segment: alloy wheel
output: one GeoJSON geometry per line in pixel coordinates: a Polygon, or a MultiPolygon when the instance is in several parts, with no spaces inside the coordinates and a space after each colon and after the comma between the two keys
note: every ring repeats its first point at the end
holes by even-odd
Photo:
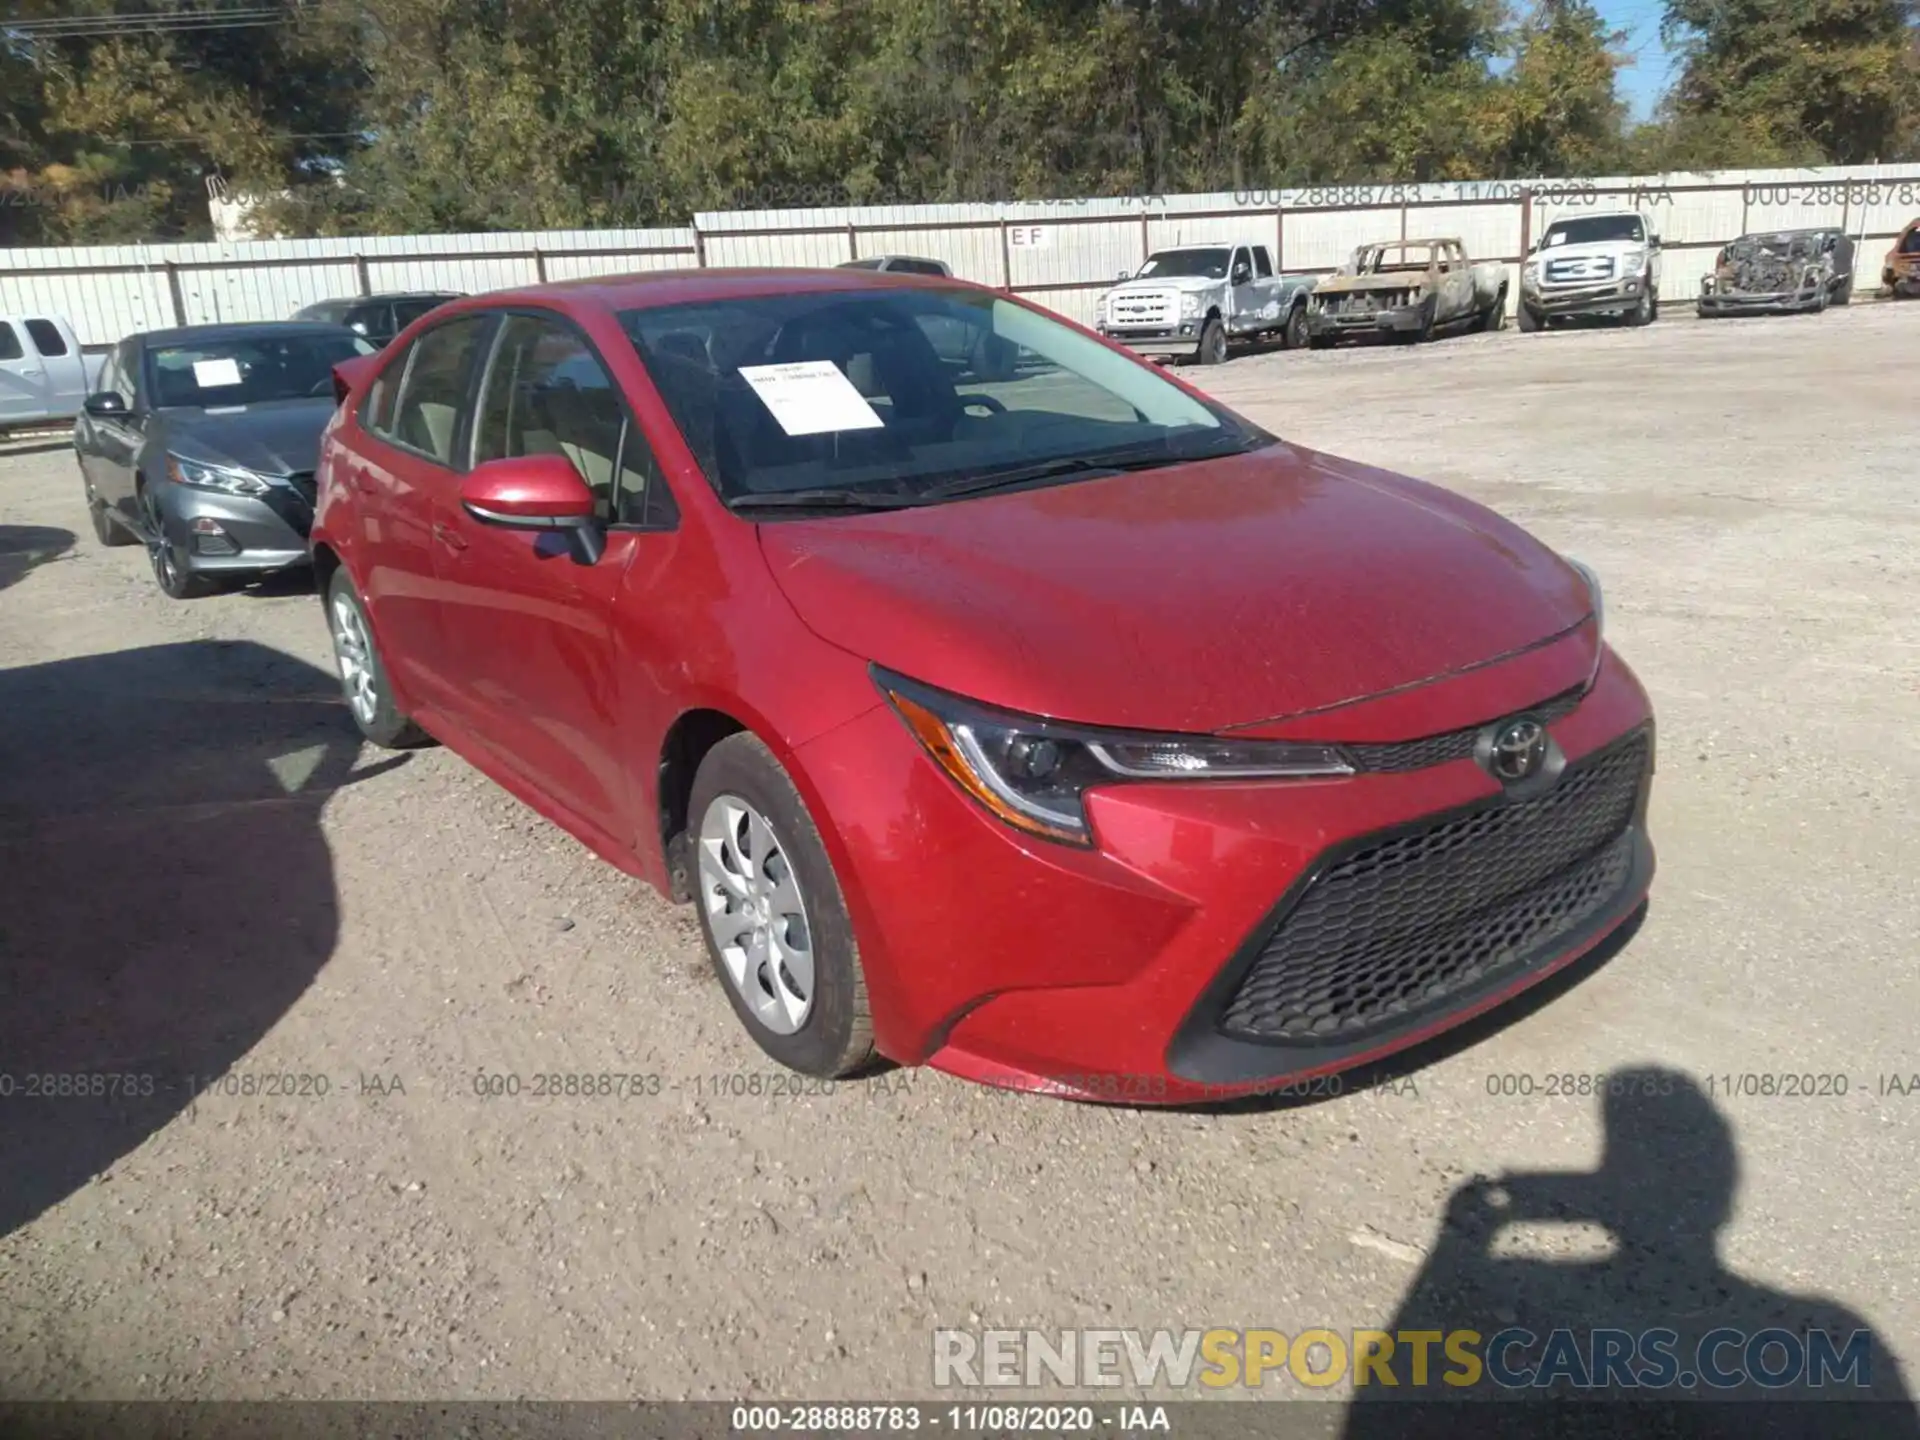
{"type": "Polygon", "coordinates": [[[337,594],[332,603],[332,633],[337,662],[347,700],[357,720],[363,725],[373,725],[378,707],[378,699],[371,641],[358,610],[346,596],[337,594]]]}
{"type": "Polygon", "coordinates": [[[813,942],[804,895],[786,855],[765,816],[738,795],[721,794],[710,803],[702,820],[697,859],[702,899],[710,931],[728,979],[757,1021],[775,1034],[790,1035],[802,1028],[812,1012],[815,984],[813,942]]]}

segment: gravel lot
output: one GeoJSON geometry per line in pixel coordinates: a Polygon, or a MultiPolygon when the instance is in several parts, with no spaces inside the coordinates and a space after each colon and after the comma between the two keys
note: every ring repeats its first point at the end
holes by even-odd
{"type": "Polygon", "coordinates": [[[130,1074],[129,1098],[0,1098],[0,1394],[8,1398],[927,1397],[934,1326],[1381,1327],[1479,1293],[1552,1325],[1739,1306],[1736,1318],[1860,1315],[1909,1369],[1920,1362],[1920,1095],[1881,1092],[1919,1071],[1920,511],[1910,370],[1920,306],[1862,305],[1818,317],[1448,339],[1424,348],[1254,355],[1190,376],[1288,438],[1439,481],[1502,510],[1606,577],[1609,632],[1655,696],[1662,747],[1653,824],[1663,867],[1638,936],[1550,998],[1426,1054],[1390,1085],[1313,1103],[1191,1115],[1093,1108],[992,1092],[920,1071],[801,1097],[762,1095],[774,1073],[739,1031],[706,965],[693,920],[606,867],[447,753],[361,754],[332,685],[320,606],[297,582],[178,605],[157,593],[138,549],[102,549],[87,531],[72,453],[60,442],[0,450],[0,1072],[130,1074]],[[1586,1270],[1594,1228],[1518,1233],[1502,1262],[1449,1201],[1471,1175],[1583,1171],[1552,1186],[1564,1215],[1611,1231],[1621,1258],[1586,1270]],[[539,1100],[475,1095],[478,1073],[611,1072],[662,1076],[656,1095],[539,1100]],[[1548,1080],[1646,1066],[1685,1072],[1667,1096],[1616,1104],[1548,1080]],[[240,1077],[187,1105],[188,1075],[240,1077]],[[241,1093],[264,1076],[293,1076],[294,1094],[241,1093]]]}

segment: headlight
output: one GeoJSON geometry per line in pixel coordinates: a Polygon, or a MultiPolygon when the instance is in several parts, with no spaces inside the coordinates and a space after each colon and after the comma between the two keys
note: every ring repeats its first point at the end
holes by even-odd
{"type": "Polygon", "coordinates": [[[1193,293],[1186,293],[1182,295],[1180,312],[1182,320],[1190,320],[1198,317],[1202,312],[1202,301],[1200,295],[1193,293]]]}
{"type": "Polygon", "coordinates": [[[1637,276],[1645,269],[1647,256],[1642,252],[1637,252],[1624,257],[1620,272],[1623,276],[1637,276]]]}
{"type": "Polygon", "coordinates": [[[1530,283],[1537,281],[1540,271],[1540,262],[1536,260],[1529,260],[1523,265],[1522,272],[1523,282],[1530,283]]]}
{"type": "Polygon", "coordinates": [[[268,482],[248,471],[233,467],[219,466],[171,454],[166,458],[166,472],[170,480],[188,486],[242,496],[258,496],[266,494],[270,488],[268,482]]]}
{"type": "Polygon", "coordinates": [[[1568,558],[1567,563],[1586,583],[1590,595],[1596,627],[1604,636],[1604,603],[1601,582],[1596,572],[1590,567],[1581,562],[1568,558]]]}
{"type": "Polygon", "coordinates": [[[876,669],[875,679],[905,723],[943,770],[982,806],[1013,828],[1054,840],[1083,845],[1092,843],[1084,806],[1084,793],[1095,786],[1139,780],[1302,778],[1353,774],[1354,767],[1338,747],[1287,742],[1233,740],[1207,736],[1155,735],[1068,725],[985,707],[876,669]]]}

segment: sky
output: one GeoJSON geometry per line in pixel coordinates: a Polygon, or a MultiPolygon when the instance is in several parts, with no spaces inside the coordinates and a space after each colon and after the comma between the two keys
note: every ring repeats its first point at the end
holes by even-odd
{"type": "Polygon", "coordinates": [[[1605,21],[1615,29],[1628,32],[1621,48],[1636,57],[1636,64],[1619,72],[1620,95],[1628,102],[1634,119],[1648,118],[1671,79],[1672,59],[1662,47],[1658,33],[1663,7],[1659,0],[1595,0],[1596,7],[1605,21]]]}

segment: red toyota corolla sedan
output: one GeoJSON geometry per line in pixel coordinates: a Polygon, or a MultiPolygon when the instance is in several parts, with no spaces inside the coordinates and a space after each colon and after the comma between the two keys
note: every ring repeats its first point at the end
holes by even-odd
{"type": "Polygon", "coordinates": [[[388,350],[338,367],[339,407],[322,444],[313,550],[347,700],[363,733],[385,746],[439,739],[619,867],[698,907],[709,952],[740,1021],[768,1055],[811,1076],[846,1076],[882,1056],[990,1082],[1104,1100],[1186,1102],[1279,1088],[1389,1054],[1485,1010],[1591,949],[1642,905],[1655,865],[1645,822],[1655,743],[1648,696],[1605,643],[1598,580],[1495,514],[1443,490],[1289,444],[1078,326],[992,290],[927,277],[831,270],[673,273],[552,285],[455,301],[408,328],[388,350]]]}

